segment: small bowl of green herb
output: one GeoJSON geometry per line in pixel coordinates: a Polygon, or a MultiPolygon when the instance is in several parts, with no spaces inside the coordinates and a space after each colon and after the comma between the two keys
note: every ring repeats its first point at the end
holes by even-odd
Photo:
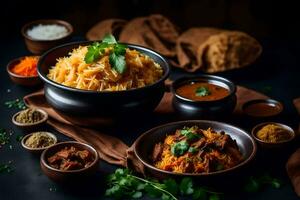
{"type": "Polygon", "coordinates": [[[210,119],[221,118],[228,115],[232,113],[236,105],[236,88],[235,84],[231,81],[222,77],[218,76],[210,75],[197,75],[199,76],[181,78],[174,81],[171,87],[171,90],[174,95],[172,103],[174,110],[178,112],[180,116],[187,119],[194,118],[205,117],[206,119],[210,119]]]}
{"type": "Polygon", "coordinates": [[[36,108],[27,108],[27,109],[20,111],[13,115],[12,120],[13,124],[19,128],[25,131],[35,131],[42,127],[46,124],[48,118],[48,114],[44,110],[36,108]]]}

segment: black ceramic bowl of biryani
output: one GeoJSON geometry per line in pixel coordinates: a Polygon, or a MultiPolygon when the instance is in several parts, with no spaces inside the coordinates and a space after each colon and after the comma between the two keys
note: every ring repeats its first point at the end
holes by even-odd
{"type": "Polygon", "coordinates": [[[159,179],[164,179],[169,178],[180,179],[184,177],[188,177],[193,178],[197,181],[202,182],[206,185],[213,185],[215,186],[222,185],[223,188],[232,183],[236,183],[240,180],[242,180],[241,175],[247,174],[248,165],[255,156],[257,147],[253,138],[245,131],[232,125],[215,121],[201,120],[190,120],[174,122],[155,127],[141,135],[135,142],[134,151],[137,158],[142,162],[145,167],[145,172],[159,179]]]}
{"type": "Polygon", "coordinates": [[[164,93],[165,89],[164,81],[166,80],[169,74],[169,66],[167,61],[159,54],[154,51],[138,45],[115,43],[113,47],[104,48],[99,54],[94,54],[96,49],[104,43],[84,42],[77,42],[63,45],[52,49],[41,56],[38,65],[38,75],[45,83],[44,88],[45,96],[48,103],[60,114],[68,120],[76,124],[88,126],[92,126],[102,124],[110,124],[116,121],[120,117],[138,115],[152,112],[159,103],[164,93]]]}

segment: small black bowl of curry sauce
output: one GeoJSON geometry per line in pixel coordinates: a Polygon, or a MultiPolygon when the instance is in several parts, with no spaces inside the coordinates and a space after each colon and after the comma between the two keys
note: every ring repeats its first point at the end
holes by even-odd
{"type": "Polygon", "coordinates": [[[283,110],[283,105],[279,102],[275,100],[271,99],[256,99],[247,102],[243,104],[242,108],[243,112],[246,116],[250,117],[253,119],[261,119],[268,120],[275,119],[283,110]]]}
{"type": "Polygon", "coordinates": [[[198,118],[215,119],[222,118],[232,113],[236,105],[236,88],[235,84],[231,81],[225,78],[219,76],[209,75],[200,75],[195,77],[186,77],[175,80],[172,85],[171,90],[174,95],[172,102],[173,107],[176,112],[183,118],[190,119],[200,119],[198,118]]]}

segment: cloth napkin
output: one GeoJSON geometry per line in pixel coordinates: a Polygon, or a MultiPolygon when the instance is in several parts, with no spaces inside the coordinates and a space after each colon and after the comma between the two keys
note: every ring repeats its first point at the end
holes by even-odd
{"type": "MultiPolygon", "coordinates": [[[[30,94],[24,97],[24,101],[28,107],[34,107],[42,109],[46,111],[50,115],[49,119],[47,123],[59,132],[77,141],[89,144],[93,146],[97,151],[101,159],[109,163],[114,164],[125,167],[131,168],[138,172],[143,173],[144,171],[144,167],[140,161],[135,157],[133,150],[134,144],[130,147],[123,142],[119,139],[94,129],[81,127],[74,125],[62,117],[53,109],[50,106],[46,101],[43,90],[30,94]]],[[[237,105],[235,113],[241,112],[241,107],[244,102],[255,99],[262,99],[267,98],[266,96],[253,90],[244,87],[238,86],[237,89],[237,105]]],[[[156,109],[155,112],[162,114],[173,113],[172,103],[171,103],[173,95],[170,93],[166,92],[160,103],[156,109]]]]}
{"type": "Polygon", "coordinates": [[[180,33],[176,25],[170,21],[167,17],[157,14],[134,18],[127,22],[121,19],[108,19],[99,22],[88,31],[86,35],[88,40],[101,40],[106,33],[111,33],[122,42],[136,44],[144,46],[154,50],[167,57],[172,65],[186,71],[193,72],[199,70],[211,73],[219,72],[243,67],[252,64],[260,55],[262,51],[262,47],[256,39],[243,32],[204,27],[194,27],[180,33]]]}
{"type": "MultiPolygon", "coordinates": [[[[299,149],[291,155],[286,165],[286,169],[289,177],[294,187],[294,189],[298,196],[300,197],[300,149],[299,149]]],[[[293,101],[293,102],[300,116],[300,98],[298,98],[293,101]]],[[[300,133],[300,125],[299,123],[298,134],[300,133]]]]}

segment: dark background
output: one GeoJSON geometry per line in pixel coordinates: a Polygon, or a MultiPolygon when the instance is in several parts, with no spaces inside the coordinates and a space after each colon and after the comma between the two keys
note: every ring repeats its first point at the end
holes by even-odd
{"type": "Polygon", "coordinates": [[[16,1],[9,0],[1,2],[0,22],[2,27],[1,35],[9,38],[20,37],[20,30],[23,24],[33,20],[47,18],[59,18],[69,21],[75,28],[76,34],[83,34],[93,25],[100,20],[108,18],[121,18],[128,19],[153,13],[159,13],[168,17],[174,22],[183,30],[193,26],[211,26],[230,29],[235,29],[244,31],[258,38],[273,37],[284,39],[297,39],[299,36],[299,22],[296,20],[300,18],[297,1],[249,0],[97,0],[99,1],[91,0],[86,1],[74,0],[62,0],[40,1],[27,0],[25,1],[16,1]]]}
{"type": "MultiPolygon", "coordinates": [[[[246,32],[255,37],[260,41],[264,49],[261,57],[258,61],[248,68],[236,71],[230,71],[219,75],[232,79],[236,84],[254,89],[282,102],[284,106],[281,122],[296,128],[300,119],[292,103],[293,98],[300,97],[299,60],[300,11],[296,1],[248,0],[135,0],[103,0],[99,1],[89,0],[81,1],[77,0],[23,1],[7,0],[0,3],[0,22],[1,26],[0,39],[0,127],[15,130],[12,140],[12,150],[7,146],[0,150],[0,163],[5,163],[11,159],[16,170],[11,174],[0,174],[0,200],[23,199],[39,200],[94,199],[102,199],[105,186],[102,176],[112,172],[116,167],[102,161],[94,182],[85,189],[68,191],[51,182],[41,171],[39,165],[39,158],[27,153],[14,138],[22,133],[11,124],[10,118],[17,110],[8,108],[4,105],[5,101],[21,98],[25,95],[33,91],[33,89],[17,86],[10,81],[5,70],[5,66],[11,59],[30,54],[25,45],[20,32],[22,25],[33,20],[51,18],[63,19],[71,23],[75,30],[75,36],[84,36],[87,30],[100,20],[108,18],[122,18],[130,20],[135,17],[158,13],[165,15],[178,25],[182,31],[194,26],[208,26],[239,30],[246,32]]],[[[270,188],[257,194],[246,196],[238,196],[228,199],[263,200],[267,199],[282,200],[297,199],[285,171],[286,156],[279,163],[278,159],[271,160],[264,156],[250,172],[254,174],[259,170],[274,171],[274,176],[282,179],[284,183],[282,189],[278,190],[270,188]]],[[[136,127],[131,127],[135,131],[122,130],[122,135],[117,136],[130,145],[138,135],[151,128],[165,122],[158,119],[153,119],[140,124],[136,127]]],[[[186,75],[181,71],[172,69],[173,75],[186,75]]],[[[70,139],[55,132],[61,141],[70,139]]],[[[250,131],[253,125],[248,123],[244,128],[250,131]]]]}

